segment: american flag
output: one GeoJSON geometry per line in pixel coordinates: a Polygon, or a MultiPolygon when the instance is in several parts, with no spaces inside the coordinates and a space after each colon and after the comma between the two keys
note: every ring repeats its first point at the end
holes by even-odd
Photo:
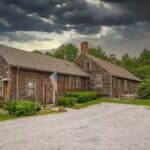
{"type": "Polygon", "coordinates": [[[57,91],[57,81],[58,79],[57,72],[53,72],[50,77],[51,82],[54,90],[57,91]]]}

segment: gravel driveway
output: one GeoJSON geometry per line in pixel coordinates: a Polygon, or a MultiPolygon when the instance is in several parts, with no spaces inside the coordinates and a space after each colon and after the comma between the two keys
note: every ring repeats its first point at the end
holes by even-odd
{"type": "Polygon", "coordinates": [[[104,104],[90,107],[85,109],[79,110],[70,110],[66,113],[46,116],[37,117],[33,117],[21,119],[10,121],[0,123],[0,150],[150,150],[150,109],[140,106],[127,105],[113,104],[104,104]]]}

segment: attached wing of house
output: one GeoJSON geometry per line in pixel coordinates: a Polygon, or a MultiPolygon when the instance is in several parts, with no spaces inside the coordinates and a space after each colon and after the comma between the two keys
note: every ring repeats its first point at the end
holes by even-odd
{"type": "Polygon", "coordinates": [[[87,77],[89,75],[85,72],[74,63],[59,59],[53,58],[52,57],[38,54],[35,54],[21,50],[14,48],[8,47],[1,45],[0,46],[0,56],[4,58],[7,63],[12,66],[17,67],[28,69],[30,69],[40,71],[51,72],[55,71],[59,73],[66,74],[74,75],[83,76],[87,77]]]}
{"type": "Polygon", "coordinates": [[[89,80],[90,85],[89,86],[90,90],[99,91],[100,91],[102,95],[111,96],[118,96],[116,97],[126,94],[135,94],[139,83],[141,80],[137,77],[125,69],[115,64],[116,61],[114,60],[116,59],[113,54],[112,56],[114,57],[110,57],[108,61],[105,61],[99,58],[97,58],[88,54],[88,42],[85,42],[81,43],[81,53],[75,61],[75,63],[79,66],[85,71],[90,74],[90,82],[89,80]]]}

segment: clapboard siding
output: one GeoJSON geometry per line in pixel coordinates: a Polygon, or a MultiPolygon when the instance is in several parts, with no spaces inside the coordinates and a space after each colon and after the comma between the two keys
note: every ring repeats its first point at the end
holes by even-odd
{"type": "Polygon", "coordinates": [[[90,60],[91,62],[91,69],[90,71],[86,71],[90,74],[90,90],[98,91],[103,95],[105,95],[110,96],[111,94],[111,75],[104,70],[106,69],[104,69],[96,64],[96,63],[87,57],[85,55],[81,54],[76,61],[76,64],[82,68],[84,71],[84,63],[86,60],[90,60]],[[102,88],[95,88],[95,75],[102,75],[102,81],[103,83],[102,88]]]}
{"type": "MultiPolygon", "coordinates": [[[[50,76],[51,73],[45,72],[36,71],[24,69],[19,69],[18,74],[18,97],[19,95],[18,99],[25,99],[38,101],[42,103],[44,102],[43,95],[44,83],[45,81],[48,86],[49,84],[49,89],[47,90],[50,90],[50,96],[52,96],[52,89],[50,81],[48,80],[50,76]],[[36,95],[33,97],[28,97],[27,94],[27,81],[29,80],[34,80],[36,84],[36,95]]],[[[65,95],[64,94],[69,91],[85,90],[85,82],[87,79],[83,77],[79,77],[81,80],[81,86],[78,88],[70,88],[69,85],[69,75],[58,74],[58,89],[57,96],[65,95]]],[[[17,97],[17,68],[12,68],[11,71],[11,99],[16,99],[17,97]]],[[[75,77],[77,77],[76,75],[75,77]]]]}

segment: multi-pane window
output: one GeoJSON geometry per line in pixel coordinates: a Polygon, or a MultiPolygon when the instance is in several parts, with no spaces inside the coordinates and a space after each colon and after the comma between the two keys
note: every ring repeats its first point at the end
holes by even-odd
{"type": "Polygon", "coordinates": [[[132,93],[132,81],[128,81],[128,85],[129,93],[132,93]]]}
{"type": "Polygon", "coordinates": [[[35,88],[35,80],[28,80],[27,83],[27,95],[30,97],[35,96],[35,91],[36,93],[35,88]]]}
{"type": "Polygon", "coordinates": [[[85,60],[84,65],[84,69],[87,71],[91,70],[91,61],[89,60],[85,60]]]}
{"type": "Polygon", "coordinates": [[[76,88],[80,88],[81,86],[81,78],[77,77],[76,78],[76,88]]]}
{"type": "Polygon", "coordinates": [[[113,78],[113,88],[115,88],[116,89],[118,84],[117,81],[117,79],[115,78],[113,78]]]}
{"type": "Polygon", "coordinates": [[[95,88],[102,88],[102,75],[95,75],[95,88]]]}
{"type": "Polygon", "coordinates": [[[4,96],[3,95],[2,90],[3,92],[2,87],[3,89],[2,84],[2,80],[0,80],[0,97],[4,96]]]}
{"type": "Polygon", "coordinates": [[[69,87],[72,88],[80,88],[81,84],[81,79],[78,77],[70,76],[69,79],[69,87]]]}
{"type": "Polygon", "coordinates": [[[75,88],[75,77],[71,76],[69,78],[69,87],[71,88],[75,88]]]}

